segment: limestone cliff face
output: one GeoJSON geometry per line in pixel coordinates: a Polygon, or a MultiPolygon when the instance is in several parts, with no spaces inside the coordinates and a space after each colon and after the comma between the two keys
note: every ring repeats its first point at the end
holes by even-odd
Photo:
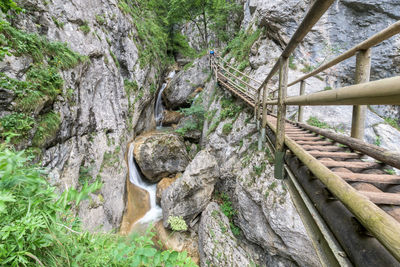
{"type": "MultiPolygon", "coordinates": [[[[26,9],[26,13],[18,15],[12,22],[13,26],[24,31],[46,36],[50,40],[66,42],[71,49],[89,58],[88,62],[81,64],[74,68],[61,73],[64,83],[63,92],[51,106],[44,106],[43,109],[52,109],[61,116],[61,125],[56,135],[43,149],[42,164],[50,169],[51,183],[61,190],[71,186],[79,187],[83,179],[90,183],[99,178],[104,184],[103,188],[89,201],[84,202],[79,209],[79,214],[85,227],[91,230],[108,230],[119,227],[124,209],[125,185],[127,170],[124,158],[127,144],[134,135],[154,126],[153,115],[154,92],[150,94],[150,86],[159,84],[155,76],[160,77],[159,69],[151,66],[140,67],[138,47],[135,45],[136,31],[131,17],[122,13],[119,8],[117,0],[54,0],[50,1],[28,0],[20,4],[26,9]],[[130,81],[131,88],[124,88],[124,80],[130,81]]],[[[6,57],[0,68],[6,74],[23,80],[30,63],[29,57],[6,57]]]]}

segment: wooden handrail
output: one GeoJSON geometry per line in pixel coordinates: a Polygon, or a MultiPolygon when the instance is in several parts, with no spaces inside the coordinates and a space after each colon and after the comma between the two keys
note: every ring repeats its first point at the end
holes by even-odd
{"type": "MultiPolygon", "coordinates": [[[[333,90],[316,92],[308,95],[289,97],[283,102],[287,105],[300,105],[305,106],[320,105],[324,105],[328,106],[333,105],[400,105],[400,76],[388,78],[361,84],[358,84],[333,90]]],[[[269,105],[277,105],[279,101],[275,100],[265,102],[269,105]]]]}
{"type": "Polygon", "coordinates": [[[247,95],[250,97],[255,97],[253,96],[255,95],[250,92],[244,90],[244,88],[239,85],[231,79],[224,75],[225,74],[219,73],[219,75],[223,76],[226,80],[230,82],[232,86],[233,86],[238,90],[247,95]]]}
{"type": "Polygon", "coordinates": [[[288,84],[288,87],[292,86],[296,84],[301,81],[316,75],[325,70],[355,55],[358,51],[362,50],[366,50],[397,34],[400,33],[400,21],[398,21],[395,23],[364,41],[360,43],[324,65],[319,67],[313,71],[303,76],[288,84]]]}
{"type": "Polygon", "coordinates": [[[257,90],[256,88],[244,81],[238,77],[231,73],[226,69],[219,64],[216,65],[218,66],[222,69],[228,74],[232,77],[239,80],[242,83],[246,85],[252,89],[256,92],[257,90]]]}
{"type": "Polygon", "coordinates": [[[246,77],[259,84],[263,83],[251,77],[244,73],[233,67],[221,57],[219,55],[215,56],[218,58],[228,66],[229,68],[234,70],[240,74],[246,77]]]}
{"type": "Polygon", "coordinates": [[[289,57],[298,45],[304,38],[312,28],[319,20],[325,13],[329,7],[333,4],[334,0],[316,0],[310,9],[292,37],[276,63],[270,72],[267,77],[262,83],[258,89],[258,94],[260,91],[276,73],[279,70],[281,59],[289,57]]]}

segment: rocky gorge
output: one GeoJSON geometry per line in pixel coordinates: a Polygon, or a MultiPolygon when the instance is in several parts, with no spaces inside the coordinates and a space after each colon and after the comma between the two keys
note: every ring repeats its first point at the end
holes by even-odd
{"type": "MultiPolygon", "coordinates": [[[[76,212],[86,230],[101,232],[116,230],[123,234],[143,231],[152,222],[157,237],[165,248],[186,252],[201,266],[322,266],[284,182],[275,179],[271,153],[267,148],[257,151],[258,133],[252,110],[218,86],[209,66],[208,56],[203,53],[192,59],[177,55],[175,64],[170,66],[154,55],[143,63],[145,46],[138,41],[141,36],[140,25],[118,0],[54,0],[50,1],[28,0],[20,4],[26,11],[10,21],[15,29],[44,36],[50,41],[65,42],[71,50],[86,58],[71,68],[58,70],[63,82],[60,95],[43,102],[30,114],[36,121],[26,138],[17,144],[21,150],[35,148],[35,161],[48,169],[49,183],[57,187],[59,192],[99,180],[104,185],[78,206],[76,212]],[[46,114],[50,113],[59,115],[59,123],[42,145],[31,141],[46,114]],[[180,219],[180,223],[187,226],[186,230],[176,230],[172,218],[180,219]],[[151,220],[142,221],[153,210],[151,220]]],[[[294,32],[312,1],[300,0],[240,0],[241,30],[232,42],[216,48],[223,56],[225,60],[261,82],[264,79],[294,32]]],[[[293,80],[400,18],[395,0],[376,1],[338,0],[306,38],[291,60],[289,80],[293,80]]],[[[368,106],[365,141],[393,150],[400,151],[400,106],[368,106]]],[[[372,79],[392,76],[399,72],[400,36],[373,49],[372,79]]],[[[305,121],[323,123],[325,127],[340,132],[349,133],[351,125],[350,107],[306,107],[305,121]]],[[[349,61],[317,78],[308,79],[306,93],[335,88],[352,83],[354,74],[354,62],[349,61]]],[[[33,61],[28,54],[20,55],[7,55],[0,64],[1,73],[13,79],[26,81],[33,61]]],[[[0,87],[0,119],[18,111],[16,92],[0,87]]],[[[195,26],[188,22],[182,30],[194,48],[199,49],[201,41],[195,26]]],[[[295,118],[298,108],[289,108],[288,118],[295,118]]],[[[289,95],[298,95],[299,88],[289,88],[289,95]]]]}

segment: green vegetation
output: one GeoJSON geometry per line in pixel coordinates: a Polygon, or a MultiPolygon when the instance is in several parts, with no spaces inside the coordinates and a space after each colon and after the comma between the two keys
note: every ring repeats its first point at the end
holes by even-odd
{"type": "Polygon", "coordinates": [[[56,134],[59,129],[61,122],[61,120],[59,114],[53,112],[49,112],[41,117],[39,122],[38,127],[32,141],[32,144],[37,147],[41,147],[45,145],[50,139],[55,137],[56,134]]]}
{"type": "Polygon", "coordinates": [[[104,25],[106,21],[105,15],[103,14],[98,14],[95,16],[96,22],[100,25],[104,25]]]}
{"type": "Polygon", "coordinates": [[[0,8],[3,13],[7,13],[10,10],[12,10],[16,12],[20,12],[23,10],[12,0],[1,0],[0,3],[0,8]]]}
{"type": "Polygon", "coordinates": [[[12,113],[11,115],[5,116],[0,119],[0,137],[4,139],[8,139],[8,141],[14,143],[18,143],[22,139],[26,138],[28,135],[28,133],[32,128],[35,122],[33,118],[24,114],[20,113],[12,113]]]}
{"type": "Polygon", "coordinates": [[[178,134],[184,135],[188,132],[195,130],[202,130],[205,117],[205,112],[204,108],[202,104],[202,93],[199,94],[199,95],[189,108],[182,108],[181,107],[180,112],[186,116],[184,117],[191,117],[184,123],[183,127],[176,129],[175,132],[180,133],[178,134]]]}
{"type": "Polygon", "coordinates": [[[56,26],[61,29],[64,27],[64,23],[59,21],[58,21],[56,17],[52,16],[52,19],[56,26]]]}
{"type": "Polygon", "coordinates": [[[376,146],[381,146],[382,141],[380,136],[377,136],[374,143],[376,146]]]}
{"type": "Polygon", "coordinates": [[[394,169],[386,169],[384,170],[387,174],[391,175],[395,175],[396,173],[394,169]]]}
{"type": "Polygon", "coordinates": [[[90,28],[90,27],[87,21],[82,22],[84,23],[78,28],[86,35],[91,31],[90,28]]]}
{"type": "MultiPolygon", "coordinates": [[[[228,118],[233,120],[231,124],[235,121],[237,117],[243,109],[243,108],[240,104],[236,103],[235,102],[233,97],[223,97],[220,99],[221,103],[221,108],[219,116],[215,117],[215,112],[212,117],[212,121],[207,133],[207,135],[208,135],[214,131],[218,126],[220,122],[228,118]]],[[[226,126],[225,132],[226,131],[227,132],[230,126],[226,126]]]]}
{"type": "Polygon", "coordinates": [[[170,225],[172,230],[175,231],[187,231],[188,228],[186,223],[182,217],[183,216],[171,216],[168,218],[168,222],[170,225]]]}
{"type": "Polygon", "coordinates": [[[23,152],[15,152],[1,144],[0,149],[0,212],[1,216],[0,229],[2,240],[0,247],[0,261],[2,265],[13,266],[196,266],[186,254],[173,251],[160,251],[156,249],[152,239],[154,235],[149,229],[145,235],[125,238],[114,234],[93,234],[82,230],[78,218],[74,217],[73,210],[83,200],[89,198],[89,194],[97,192],[103,185],[99,182],[95,182],[90,185],[84,183],[80,192],[73,188],[66,189],[60,197],[55,193],[55,189],[48,184],[43,170],[31,164],[23,152]]]}
{"type": "Polygon", "coordinates": [[[297,68],[297,67],[294,62],[294,57],[292,54],[289,58],[289,68],[293,70],[296,70],[297,68]]]}
{"type": "Polygon", "coordinates": [[[229,135],[232,130],[233,126],[232,127],[232,123],[227,123],[223,125],[222,132],[224,135],[229,135]]]}
{"type": "Polygon", "coordinates": [[[330,86],[326,86],[325,88],[324,86],[324,91],[331,90],[332,90],[332,87],[330,86]]]}
{"type": "Polygon", "coordinates": [[[387,118],[384,118],[385,122],[395,128],[400,131],[400,126],[397,120],[394,119],[389,117],[385,117],[387,118]]]}
{"type": "Polygon", "coordinates": [[[303,68],[300,70],[304,73],[308,73],[314,70],[314,67],[306,63],[304,63],[304,68],[303,68]]]}
{"type": "MultiPolygon", "coordinates": [[[[32,62],[25,76],[25,81],[14,79],[0,72],[0,87],[14,92],[15,96],[13,108],[13,113],[0,119],[0,138],[4,141],[14,144],[31,139],[36,151],[54,137],[58,130],[61,122],[59,115],[51,111],[39,116],[37,114],[42,110],[38,109],[43,106],[48,107],[53,103],[57,96],[62,94],[64,82],[59,72],[74,67],[88,59],[70,50],[66,44],[58,42],[50,42],[45,38],[35,34],[31,34],[18,30],[13,27],[6,21],[0,19],[0,43],[2,47],[7,47],[7,51],[0,56],[13,55],[17,57],[24,56],[32,57],[32,62]]],[[[74,93],[69,88],[66,92],[65,98],[69,100],[74,93]]]]}
{"type": "Polygon", "coordinates": [[[120,64],[116,56],[110,48],[109,51],[109,52],[117,68],[120,68],[120,64]]]}
{"type": "Polygon", "coordinates": [[[233,218],[236,214],[237,216],[237,211],[233,208],[232,203],[228,195],[222,192],[221,193],[217,192],[215,192],[215,196],[217,200],[217,201],[220,205],[222,211],[229,220],[232,233],[236,236],[240,235],[240,228],[236,226],[233,222],[233,218]]]}
{"type": "Polygon", "coordinates": [[[190,21],[192,23],[193,23],[200,34],[203,42],[203,48],[208,48],[210,43],[209,30],[210,28],[215,33],[218,40],[216,40],[225,42],[229,41],[239,26],[239,21],[236,22],[231,32],[229,31],[232,26],[233,25],[228,23],[231,18],[238,17],[241,10],[241,7],[233,1],[217,0],[170,0],[169,3],[168,19],[172,25],[190,21]]]}
{"type": "Polygon", "coordinates": [[[322,122],[317,118],[313,116],[311,116],[307,121],[307,122],[309,125],[324,129],[328,129],[332,128],[327,124],[328,123],[322,122]]]}
{"type": "Polygon", "coordinates": [[[172,61],[168,53],[169,33],[168,35],[169,27],[166,11],[167,6],[169,5],[163,6],[166,1],[146,0],[142,1],[126,0],[118,0],[118,6],[123,13],[130,15],[137,31],[137,35],[132,38],[136,43],[139,50],[140,65],[143,67],[153,62],[157,61],[165,65],[172,61]]]}
{"type": "Polygon", "coordinates": [[[259,37],[261,33],[261,30],[257,30],[252,32],[250,31],[247,32],[241,31],[238,34],[225,48],[222,54],[224,56],[229,53],[229,58],[228,63],[233,56],[238,63],[239,63],[238,67],[239,71],[243,71],[247,67],[250,65],[249,58],[250,50],[254,43],[259,37]]]}

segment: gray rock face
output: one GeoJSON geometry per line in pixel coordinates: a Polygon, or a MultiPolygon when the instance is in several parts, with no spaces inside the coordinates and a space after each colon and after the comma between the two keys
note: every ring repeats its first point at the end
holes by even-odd
{"type": "Polygon", "coordinates": [[[198,88],[204,86],[209,75],[208,56],[203,57],[195,60],[190,68],[184,71],[179,72],[171,81],[168,87],[165,89],[164,94],[167,105],[168,106],[173,109],[188,105],[187,101],[188,101],[190,95],[198,88]]]}
{"type": "MultiPolygon", "coordinates": [[[[257,136],[256,129],[252,116],[252,110],[245,109],[237,115],[236,120],[228,119],[219,123],[215,130],[202,136],[204,146],[213,151],[220,167],[221,176],[216,189],[229,195],[231,199],[233,207],[238,213],[234,221],[236,225],[240,227],[246,239],[262,248],[266,257],[266,266],[320,266],[319,261],[306,231],[291,199],[282,182],[276,180],[273,176],[273,168],[268,162],[270,158],[269,152],[265,151],[260,152],[256,151],[257,136]],[[222,132],[225,123],[232,123],[232,131],[227,135],[222,132]]],[[[213,101],[209,98],[215,88],[207,86],[203,95],[204,105],[209,111],[217,110],[215,117],[217,117],[221,109],[221,89],[217,89],[213,101]]],[[[212,123],[206,121],[204,128],[212,123]]]]}
{"type": "Polygon", "coordinates": [[[163,178],[184,171],[186,167],[189,163],[189,159],[183,139],[177,134],[169,132],[151,132],[142,135],[136,138],[135,141],[134,157],[142,172],[148,180],[154,183],[159,181],[163,178]]]}
{"type": "MultiPolygon", "coordinates": [[[[63,93],[58,97],[50,108],[60,115],[62,122],[56,138],[47,144],[43,151],[42,164],[49,168],[51,183],[62,191],[67,187],[73,186],[79,188],[79,173],[82,168],[89,169],[90,183],[99,178],[105,184],[97,196],[104,200],[94,206],[84,202],[79,209],[79,214],[83,219],[83,224],[87,229],[108,230],[119,227],[124,209],[124,199],[126,175],[127,171],[124,156],[128,141],[135,134],[149,129],[155,125],[153,119],[138,120],[142,117],[152,118],[154,96],[149,92],[150,85],[158,82],[154,76],[161,76],[157,69],[151,66],[140,68],[138,50],[134,42],[136,30],[132,21],[120,11],[115,0],[76,0],[72,1],[56,0],[50,1],[29,0],[20,2],[28,12],[18,16],[13,22],[16,27],[25,31],[46,36],[50,40],[66,42],[72,50],[89,57],[88,63],[60,73],[64,81],[63,93]],[[127,94],[124,88],[124,78],[137,83],[139,91],[127,94]],[[91,31],[86,34],[79,27],[86,21],[91,31]],[[104,16],[104,23],[99,23],[96,19],[96,15],[104,16]],[[58,27],[54,18],[64,26],[58,27]]],[[[32,61],[29,57],[7,57],[0,65],[1,71],[14,78],[23,79],[32,61]]],[[[13,96],[0,94],[0,116],[7,115],[13,96]]],[[[36,112],[40,112],[41,107],[36,112]]]]}
{"type": "Polygon", "coordinates": [[[207,206],[201,217],[199,228],[199,240],[200,266],[234,266],[238,267],[251,266],[252,261],[244,249],[239,244],[237,240],[231,232],[228,218],[223,214],[218,204],[211,202],[207,206]]]}
{"type": "Polygon", "coordinates": [[[199,213],[201,213],[210,201],[214,186],[219,176],[219,168],[215,158],[206,150],[204,150],[199,152],[193,160],[187,167],[183,175],[170,186],[162,193],[161,205],[163,212],[163,222],[165,227],[169,227],[168,220],[169,216],[182,216],[188,225],[192,225],[193,221],[199,213]]]}

